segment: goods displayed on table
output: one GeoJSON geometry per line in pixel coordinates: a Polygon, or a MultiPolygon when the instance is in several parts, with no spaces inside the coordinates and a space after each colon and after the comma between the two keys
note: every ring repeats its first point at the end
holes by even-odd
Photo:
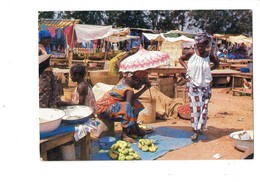
{"type": "Polygon", "coordinates": [[[185,119],[190,119],[190,112],[191,114],[190,109],[190,105],[188,104],[184,105],[182,105],[177,108],[178,115],[182,118],[185,119]]]}
{"type": "Polygon", "coordinates": [[[52,58],[53,58],[60,59],[58,58],[62,59],[66,58],[66,57],[65,53],[61,52],[58,52],[54,51],[50,54],[52,54],[51,57],[52,58]]]}
{"type": "Polygon", "coordinates": [[[141,159],[138,153],[131,148],[131,144],[130,143],[125,141],[120,140],[113,144],[108,152],[109,157],[114,160],[139,160],[141,159]]]}

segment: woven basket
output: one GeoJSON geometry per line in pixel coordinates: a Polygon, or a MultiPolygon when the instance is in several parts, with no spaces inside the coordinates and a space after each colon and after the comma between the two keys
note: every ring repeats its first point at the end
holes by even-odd
{"type": "Polygon", "coordinates": [[[90,79],[92,84],[94,85],[99,82],[106,84],[112,85],[116,85],[119,81],[119,76],[115,75],[110,75],[107,70],[97,70],[95,71],[89,71],[89,73],[90,79]]]}
{"type": "Polygon", "coordinates": [[[184,119],[189,120],[191,119],[190,114],[185,114],[178,112],[180,118],[184,119]]]}
{"type": "Polygon", "coordinates": [[[71,88],[63,88],[64,97],[65,101],[71,101],[72,99],[72,93],[74,92],[75,88],[75,87],[71,88]]]}

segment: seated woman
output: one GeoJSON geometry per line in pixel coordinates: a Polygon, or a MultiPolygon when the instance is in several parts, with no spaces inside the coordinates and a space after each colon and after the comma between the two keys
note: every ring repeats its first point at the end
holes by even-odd
{"type": "Polygon", "coordinates": [[[91,86],[85,79],[86,74],[86,70],[84,66],[80,64],[75,64],[77,65],[72,66],[70,70],[71,81],[79,83],[75,90],[72,97],[72,104],[79,105],[84,105],[92,108],[93,110],[93,116],[95,115],[96,109],[96,102],[94,94],[91,86]]]}
{"type": "Polygon", "coordinates": [[[102,121],[98,137],[102,137],[108,135],[114,135],[114,122],[120,122],[122,127],[122,134],[121,139],[129,142],[134,143],[135,141],[133,136],[137,136],[142,137],[145,135],[145,131],[138,126],[137,121],[138,116],[139,112],[145,108],[142,104],[138,99],[147,89],[151,87],[151,83],[147,79],[147,72],[143,71],[138,71],[132,73],[128,72],[123,74],[122,83],[117,84],[114,88],[103,95],[97,102],[97,114],[98,118],[102,121]],[[136,93],[134,93],[134,89],[139,91],[136,93]],[[144,86],[141,90],[141,88],[144,84],[144,86]],[[102,125],[105,126],[102,129],[102,125]]]}

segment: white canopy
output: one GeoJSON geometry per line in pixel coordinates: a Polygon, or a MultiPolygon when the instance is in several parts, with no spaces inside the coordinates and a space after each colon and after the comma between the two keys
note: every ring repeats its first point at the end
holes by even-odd
{"type": "Polygon", "coordinates": [[[193,48],[194,44],[194,39],[186,37],[187,36],[182,35],[180,36],[175,38],[167,37],[166,40],[170,42],[174,42],[181,41],[182,43],[182,47],[188,47],[192,46],[193,48]]]}
{"type": "Polygon", "coordinates": [[[75,30],[77,39],[77,42],[81,42],[93,40],[98,39],[102,39],[107,37],[113,34],[113,31],[112,26],[105,26],[89,25],[81,24],[78,24],[74,25],[75,30]]]}
{"type": "Polygon", "coordinates": [[[156,34],[146,33],[142,33],[148,40],[163,41],[165,40],[165,36],[164,38],[163,34],[156,34]]]}
{"type": "Polygon", "coordinates": [[[118,36],[125,36],[130,34],[130,28],[113,28],[113,35],[118,36]]]}
{"type": "Polygon", "coordinates": [[[172,42],[181,41],[190,42],[194,42],[194,39],[186,37],[187,36],[182,35],[180,36],[175,38],[169,37],[166,38],[167,41],[172,42]]]}
{"type": "Polygon", "coordinates": [[[116,42],[114,43],[127,40],[132,39],[137,39],[140,37],[138,36],[132,36],[128,35],[124,36],[117,36],[111,35],[113,36],[110,36],[106,38],[105,37],[105,41],[112,42],[116,42]]]}

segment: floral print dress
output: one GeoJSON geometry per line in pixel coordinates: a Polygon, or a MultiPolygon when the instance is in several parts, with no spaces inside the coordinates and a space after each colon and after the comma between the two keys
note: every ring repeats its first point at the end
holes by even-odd
{"type": "Polygon", "coordinates": [[[124,128],[128,128],[135,125],[139,112],[143,110],[144,108],[143,104],[137,99],[135,99],[133,106],[132,104],[126,101],[125,91],[129,90],[133,91],[133,88],[124,83],[120,83],[106,93],[97,101],[96,106],[97,115],[103,118],[107,118],[108,119],[112,122],[116,121],[121,122],[122,127],[124,128]]]}

